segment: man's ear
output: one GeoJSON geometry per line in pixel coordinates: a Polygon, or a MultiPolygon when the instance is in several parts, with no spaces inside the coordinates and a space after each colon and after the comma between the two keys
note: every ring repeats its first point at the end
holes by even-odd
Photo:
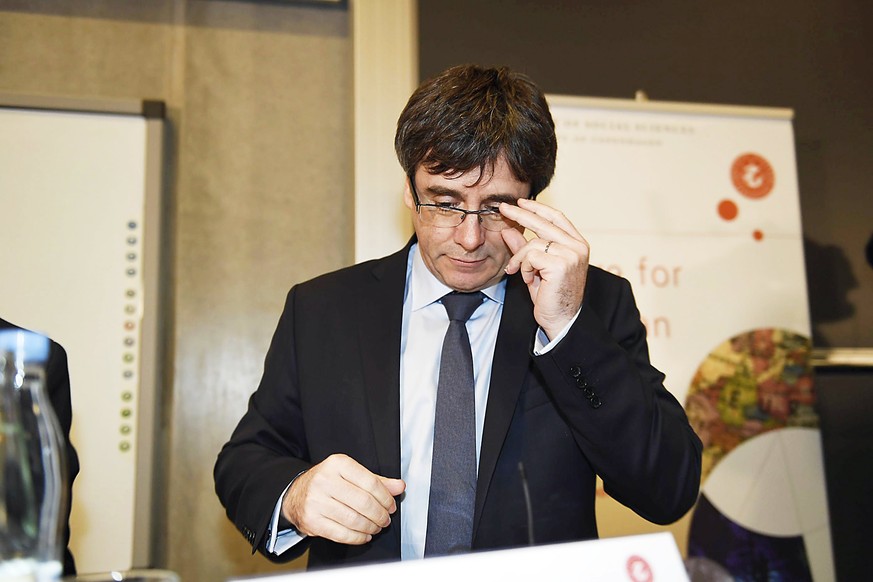
{"type": "Polygon", "coordinates": [[[404,203],[407,208],[411,210],[415,210],[415,205],[411,190],[410,178],[407,175],[405,182],[403,198],[404,203]]]}

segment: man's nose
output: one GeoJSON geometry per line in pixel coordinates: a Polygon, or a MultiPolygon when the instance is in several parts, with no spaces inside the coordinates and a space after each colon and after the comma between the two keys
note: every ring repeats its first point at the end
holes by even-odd
{"type": "Polygon", "coordinates": [[[485,238],[484,229],[479,220],[479,216],[474,214],[467,214],[461,224],[455,228],[455,241],[467,251],[472,251],[480,247],[484,242],[485,238]]]}

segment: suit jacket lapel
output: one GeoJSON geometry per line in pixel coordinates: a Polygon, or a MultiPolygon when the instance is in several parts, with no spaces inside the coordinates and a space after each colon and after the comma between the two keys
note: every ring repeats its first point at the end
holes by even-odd
{"type": "Polygon", "coordinates": [[[533,334],[536,328],[531,300],[526,286],[519,276],[513,276],[508,279],[503,311],[494,356],[480,455],[473,536],[475,540],[481,514],[495,467],[510,425],[522,385],[528,372],[533,334]]]}
{"type": "Polygon", "coordinates": [[[358,318],[359,323],[358,334],[361,363],[378,463],[381,474],[390,477],[400,478],[400,429],[399,394],[400,346],[402,323],[402,310],[406,273],[406,264],[411,241],[404,249],[379,261],[374,262],[371,272],[372,277],[364,283],[359,291],[358,318]]]}
{"type": "MultiPolygon", "coordinates": [[[[387,477],[400,478],[400,466],[400,347],[407,258],[413,240],[402,250],[374,263],[370,273],[371,277],[363,283],[359,293],[358,314],[359,325],[358,330],[359,350],[378,466],[378,473],[387,477]]],[[[400,504],[391,525],[382,535],[390,536],[389,547],[400,557],[401,530],[400,504]]]]}

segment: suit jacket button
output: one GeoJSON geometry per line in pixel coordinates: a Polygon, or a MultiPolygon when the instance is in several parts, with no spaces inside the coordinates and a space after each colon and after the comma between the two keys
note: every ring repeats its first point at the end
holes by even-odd
{"type": "Polygon", "coordinates": [[[580,367],[578,366],[572,366],[569,370],[569,374],[574,378],[578,378],[582,375],[582,371],[580,367]]]}
{"type": "Polygon", "coordinates": [[[583,390],[588,387],[588,383],[585,379],[580,377],[576,379],[576,383],[578,388],[581,390],[583,390]]]}
{"type": "Polygon", "coordinates": [[[582,392],[585,397],[590,400],[595,397],[595,394],[593,390],[586,385],[586,387],[582,389],[582,392]]]}
{"type": "Polygon", "coordinates": [[[590,404],[592,408],[596,409],[600,407],[602,403],[601,399],[598,396],[594,395],[593,396],[589,401],[589,405],[590,404]]]}

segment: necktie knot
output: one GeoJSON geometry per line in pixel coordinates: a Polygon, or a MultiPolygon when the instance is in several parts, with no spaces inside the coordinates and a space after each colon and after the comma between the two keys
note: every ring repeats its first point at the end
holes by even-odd
{"type": "Polygon", "coordinates": [[[472,315],[484,299],[484,295],[480,292],[469,293],[453,292],[446,295],[442,298],[442,303],[448,315],[450,321],[458,321],[465,323],[472,315]]]}

